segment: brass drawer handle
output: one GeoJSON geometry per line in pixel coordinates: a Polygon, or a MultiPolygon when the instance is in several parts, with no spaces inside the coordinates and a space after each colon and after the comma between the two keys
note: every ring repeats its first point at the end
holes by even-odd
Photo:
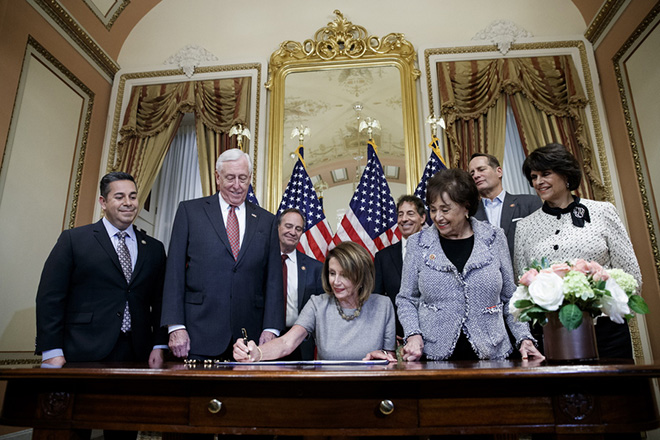
{"type": "Polygon", "coordinates": [[[379,407],[380,412],[384,415],[390,415],[394,410],[394,405],[392,401],[387,399],[381,401],[379,407]]]}
{"type": "Polygon", "coordinates": [[[216,399],[212,399],[209,403],[207,407],[209,412],[213,414],[215,414],[221,411],[222,407],[222,402],[216,399]]]}

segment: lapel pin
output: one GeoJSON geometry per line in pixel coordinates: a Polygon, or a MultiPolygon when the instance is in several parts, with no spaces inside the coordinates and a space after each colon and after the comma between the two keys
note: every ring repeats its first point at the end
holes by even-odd
{"type": "Polygon", "coordinates": [[[252,213],[251,215],[256,218],[258,216],[256,214],[252,213]]]}
{"type": "Polygon", "coordinates": [[[301,270],[305,271],[306,269],[306,267],[305,266],[301,266],[301,270]]]}
{"type": "Polygon", "coordinates": [[[429,259],[434,260],[436,258],[435,254],[431,254],[429,257],[429,259]]]}
{"type": "Polygon", "coordinates": [[[146,241],[145,240],[141,240],[141,243],[144,245],[146,245],[146,241]]]}
{"type": "Polygon", "coordinates": [[[515,207],[515,204],[511,204],[510,206],[511,208],[515,207]]]}

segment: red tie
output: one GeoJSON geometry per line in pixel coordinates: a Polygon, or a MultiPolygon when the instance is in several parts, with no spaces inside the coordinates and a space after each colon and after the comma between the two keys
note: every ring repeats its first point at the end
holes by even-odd
{"type": "Polygon", "coordinates": [[[240,248],[239,233],[239,226],[237,217],[235,211],[236,206],[230,205],[230,209],[228,214],[227,223],[227,233],[229,240],[231,248],[232,253],[235,260],[236,260],[239,253],[240,248]]]}
{"type": "Polygon", "coordinates": [[[286,263],[288,256],[287,254],[283,254],[281,255],[282,261],[283,282],[284,298],[284,303],[285,319],[286,317],[287,301],[288,297],[287,293],[288,289],[287,280],[288,275],[288,271],[286,263]]]}

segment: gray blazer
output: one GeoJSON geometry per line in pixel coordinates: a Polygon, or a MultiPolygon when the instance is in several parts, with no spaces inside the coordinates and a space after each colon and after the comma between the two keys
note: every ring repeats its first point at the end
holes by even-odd
{"type": "MultiPolygon", "coordinates": [[[[505,196],[503,201],[501,217],[499,226],[503,229],[507,239],[511,259],[513,262],[514,243],[515,233],[517,222],[540,208],[543,203],[538,196],[525,194],[510,194],[505,191],[505,196]]],[[[478,205],[477,211],[474,217],[479,220],[488,221],[487,215],[482,200],[478,205]]]]}
{"type": "Polygon", "coordinates": [[[456,268],[445,255],[441,246],[438,231],[434,226],[410,236],[403,268],[401,288],[396,300],[398,315],[406,337],[420,333],[424,341],[424,353],[428,359],[445,359],[452,355],[462,328],[480,359],[504,359],[513,351],[505,326],[505,319],[518,344],[525,339],[533,340],[527,323],[516,322],[508,310],[509,301],[516,288],[505,236],[501,229],[470,217],[474,237],[474,247],[462,273],[458,273],[456,268]]]}

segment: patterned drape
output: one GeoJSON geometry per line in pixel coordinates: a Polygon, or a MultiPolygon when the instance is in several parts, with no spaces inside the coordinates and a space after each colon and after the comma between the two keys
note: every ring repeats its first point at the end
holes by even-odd
{"type": "Polygon", "coordinates": [[[250,78],[236,78],[141,86],[133,88],[120,132],[122,138],[118,145],[117,157],[114,168],[132,174],[136,181],[141,205],[148,195],[184,113],[189,112],[195,113],[202,187],[206,195],[215,191],[215,180],[213,174],[216,159],[221,152],[231,147],[228,132],[235,123],[245,123],[249,120],[249,110],[250,78]]]}
{"type": "Polygon", "coordinates": [[[558,142],[566,146],[584,165],[585,178],[578,193],[585,197],[596,198],[601,197],[603,187],[590,137],[586,128],[586,117],[585,108],[588,102],[569,55],[545,57],[515,58],[443,62],[437,65],[438,80],[442,115],[446,122],[445,138],[451,167],[466,167],[472,153],[481,152],[492,154],[502,161],[504,154],[506,106],[508,102],[512,107],[526,154],[547,143],[558,142]]]}

